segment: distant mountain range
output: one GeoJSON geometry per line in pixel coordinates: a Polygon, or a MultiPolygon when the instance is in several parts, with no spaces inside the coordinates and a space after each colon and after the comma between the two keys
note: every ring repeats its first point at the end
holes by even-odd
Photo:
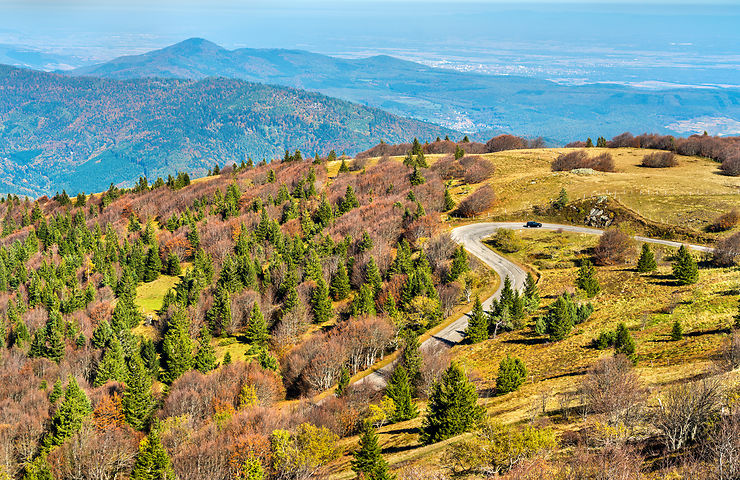
{"type": "Polygon", "coordinates": [[[165,78],[200,79],[216,76],[295,87],[380,108],[399,115],[436,123],[457,130],[480,133],[482,139],[503,132],[526,136],[543,136],[552,143],[561,144],[588,136],[612,136],[626,131],[680,134],[699,132],[708,127],[714,135],[740,133],[740,89],[686,88],[655,91],[612,84],[565,85],[528,77],[484,75],[430,67],[386,56],[376,56],[360,59],[341,59],[299,50],[249,49],[228,50],[206,40],[196,38],[144,54],[122,57],[103,64],[79,68],[65,73],[71,75],[123,79],[160,77],[165,78]]]}
{"type": "Polygon", "coordinates": [[[428,138],[458,133],[439,126],[399,117],[386,112],[317,94],[285,87],[251,83],[238,79],[210,78],[200,80],[158,79],[113,80],[87,77],[79,78],[0,65],[0,192],[30,195],[47,194],[66,189],[68,193],[101,191],[113,184],[133,184],[141,174],[153,179],[182,170],[203,174],[216,163],[254,159],[281,157],[285,149],[301,149],[305,155],[326,154],[330,149],[352,153],[369,148],[380,141],[399,142],[415,137],[428,138]]]}

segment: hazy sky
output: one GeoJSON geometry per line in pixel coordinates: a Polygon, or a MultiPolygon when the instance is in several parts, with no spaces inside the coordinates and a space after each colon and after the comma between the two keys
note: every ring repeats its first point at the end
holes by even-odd
{"type": "Polygon", "coordinates": [[[461,2],[425,0],[306,0],[197,1],[187,0],[0,0],[0,43],[27,46],[70,57],[60,62],[75,65],[158,48],[192,37],[203,37],[229,48],[296,48],[343,56],[359,56],[384,53],[431,64],[498,73],[522,73],[557,78],[611,80],[618,69],[623,81],[644,80],[643,71],[649,68],[652,76],[649,80],[683,82],[686,73],[702,72],[702,79],[691,78],[690,82],[726,83],[740,77],[740,0],[715,0],[711,5],[671,0],[634,0],[626,2],[580,1],[565,3],[549,0],[509,2],[482,0],[461,2]],[[638,69],[626,75],[627,69],[638,69]]]}

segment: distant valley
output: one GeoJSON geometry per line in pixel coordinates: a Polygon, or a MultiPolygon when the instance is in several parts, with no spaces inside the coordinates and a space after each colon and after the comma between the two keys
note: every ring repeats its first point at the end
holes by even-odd
{"type": "Polygon", "coordinates": [[[701,133],[703,127],[709,125],[710,134],[740,134],[740,90],[725,88],[681,88],[661,90],[648,90],[613,84],[564,85],[531,77],[476,74],[432,67],[387,56],[375,56],[358,59],[342,59],[299,50],[265,49],[248,49],[228,50],[204,39],[193,38],[171,46],[141,55],[125,56],[103,64],[85,67],[64,73],[76,76],[93,76],[115,79],[149,78],[153,77],[195,79],[217,76],[295,87],[380,108],[399,115],[427,121],[465,132],[479,132],[481,138],[504,132],[532,137],[542,136],[552,144],[563,144],[586,135],[614,136],[625,131],[679,134],[701,133]]]}

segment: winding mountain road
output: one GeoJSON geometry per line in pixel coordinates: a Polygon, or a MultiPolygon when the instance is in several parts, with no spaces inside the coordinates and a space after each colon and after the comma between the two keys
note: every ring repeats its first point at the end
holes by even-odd
{"type": "MultiPolygon", "coordinates": [[[[498,229],[505,228],[516,230],[525,229],[524,222],[487,222],[466,225],[454,228],[451,232],[452,239],[459,244],[498,274],[502,280],[507,276],[511,279],[514,288],[522,290],[528,273],[519,266],[487,247],[482,240],[490,236],[498,229]]],[[[464,314],[422,343],[421,348],[427,351],[438,351],[445,348],[450,348],[463,340],[468,321],[468,315],[464,314]]],[[[368,383],[374,387],[383,388],[393,369],[393,362],[369,374],[356,382],[358,384],[368,383]]],[[[560,230],[568,232],[597,235],[603,234],[604,230],[579,226],[544,223],[538,230],[560,230]]],[[[683,243],[679,242],[635,236],[634,240],[645,243],[650,243],[674,247],[680,247],[683,243]]],[[[492,301],[499,298],[503,284],[503,280],[494,294],[483,302],[484,309],[489,309],[492,301]]],[[[699,245],[685,244],[692,250],[703,252],[712,252],[713,248],[699,245]]]]}

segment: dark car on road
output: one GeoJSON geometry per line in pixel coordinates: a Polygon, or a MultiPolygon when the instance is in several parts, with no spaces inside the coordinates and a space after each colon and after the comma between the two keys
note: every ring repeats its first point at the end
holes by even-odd
{"type": "Polygon", "coordinates": [[[526,228],[538,228],[542,227],[542,223],[534,221],[528,221],[525,225],[526,228]]]}

